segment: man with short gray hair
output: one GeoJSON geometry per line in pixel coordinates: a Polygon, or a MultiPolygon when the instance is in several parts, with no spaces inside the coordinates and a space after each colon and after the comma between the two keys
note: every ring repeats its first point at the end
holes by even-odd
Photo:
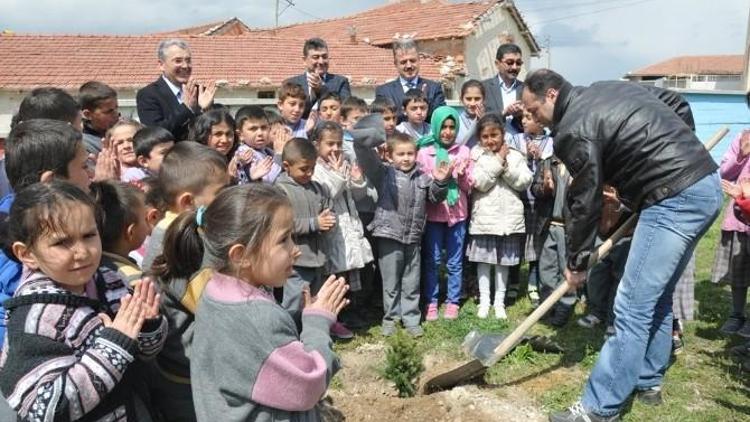
{"type": "Polygon", "coordinates": [[[157,51],[159,66],[162,73],[157,80],[138,91],[136,98],[137,109],[140,122],[147,126],[160,126],[170,131],[178,141],[186,139],[190,122],[203,111],[211,107],[216,90],[215,81],[211,81],[204,85],[198,84],[192,77],[192,67],[191,54],[188,44],[180,39],[168,39],[160,42],[157,51]]]}
{"type": "Polygon", "coordinates": [[[428,102],[428,122],[433,111],[438,107],[446,104],[442,87],[440,83],[420,77],[420,58],[416,42],[411,39],[399,39],[394,41],[393,46],[394,63],[399,73],[399,77],[376,88],[376,99],[390,99],[396,107],[399,122],[405,120],[403,109],[404,94],[411,89],[419,89],[423,91],[428,102]]]}

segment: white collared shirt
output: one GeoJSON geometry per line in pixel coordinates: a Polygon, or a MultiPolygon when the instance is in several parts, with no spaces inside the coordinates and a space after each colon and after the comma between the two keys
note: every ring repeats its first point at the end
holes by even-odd
{"type": "Polygon", "coordinates": [[[179,103],[182,104],[182,100],[181,95],[179,95],[181,92],[181,88],[175,85],[167,78],[163,75],[162,76],[163,80],[165,81],[175,97],[176,97],[179,103]]]}

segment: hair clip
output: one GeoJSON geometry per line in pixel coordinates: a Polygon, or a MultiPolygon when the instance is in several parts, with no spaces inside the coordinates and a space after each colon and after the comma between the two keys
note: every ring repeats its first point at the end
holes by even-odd
{"type": "Polygon", "coordinates": [[[205,206],[199,206],[197,210],[196,211],[196,222],[198,226],[198,227],[202,227],[204,222],[203,221],[206,208],[205,206]]]}

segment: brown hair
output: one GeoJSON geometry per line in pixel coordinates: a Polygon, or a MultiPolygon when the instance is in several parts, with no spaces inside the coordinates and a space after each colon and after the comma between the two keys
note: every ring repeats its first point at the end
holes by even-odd
{"type": "Polygon", "coordinates": [[[100,181],[91,183],[90,187],[92,196],[101,209],[102,216],[99,227],[103,250],[110,252],[121,238],[125,230],[128,226],[137,222],[138,218],[136,211],[139,207],[145,206],[145,194],[134,186],[116,181],[100,181]]]}
{"type": "Polygon", "coordinates": [[[226,178],[227,172],[227,165],[226,158],[219,152],[204,145],[193,142],[179,142],[165,155],[158,176],[158,189],[164,197],[164,200],[168,207],[174,205],[174,201],[181,193],[188,192],[195,194],[200,193],[208,183],[226,178]]]}
{"type": "Polygon", "coordinates": [[[412,138],[405,134],[399,132],[395,132],[387,138],[386,144],[388,153],[391,153],[397,145],[404,144],[408,144],[413,145],[416,149],[416,143],[412,138]]]}
{"type": "Polygon", "coordinates": [[[220,192],[212,203],[206,208],[184,212],[169,226],[164,238],[163,254],[156,259],[153,266],[153,272],[165,282],[175,278],[186,278],[199,270],[204,259],[204,254],[208,254],[206,263],[209,267],[222,272],[229,269],[228,256],[230,248],[234,245],[242,243],[251,254],[257,254],[271,230],[273,217],[284,207],[291,207],[289,200],[283,193],[273,186],[257,183],[230,187],[220,192]]]}
{"type": "Polygon", "coordinates": [[[305,101],[307,97],[303,87],[297,83],[291,82],[285,82],[279,89],[277,93],[278,101],[282,102],[288,98],[296,98],[305,101]]]}

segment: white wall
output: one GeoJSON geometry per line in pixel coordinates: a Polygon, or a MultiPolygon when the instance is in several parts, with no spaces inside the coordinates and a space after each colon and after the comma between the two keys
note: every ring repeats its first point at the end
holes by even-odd
{"type": "Polygon", "coordinates": [[[505,32],[512,36],[514,41],[522,50],[522,56],[525,63],[520,76],[521,80],[529,68],[531,57],[531,48],[523,37],[517,24],[508,11],[502,7],[496,7],[493,12],[484,17],[479,23],[475,35],[467,37],[465,45],[466,49],[465,53],[467,78],[486,79],[496,74],[497,70],[494,63],[497,49],[501,43],[499,37],[505,32]]]}
{"type": "MultiPolygon", "coordinates": [[[[275,87],[267,88],[222,88],[218,90],[215,101],[228,106],[234,112],[242,106],[255,104],[264,105],[275,104],[275,99],[257,99],[258,91],[276,91],[275,87]]],[[[8,90],[0,90],[0,139],[7,137],[10,130],[10,124],[12,117],[16,112],[20,103],[29,91],[8,90]]],[[[122,118],[128,118],[137,119],[136,102],[136,90],[118,90],[118,102],[122,118]]],[[[352,87],[352,94],[364,99],[369,103],[374,99],[376,85],[360,87],[352,87]]],[[[394,67],[394,76],[396,72],[394,67]]]]}

